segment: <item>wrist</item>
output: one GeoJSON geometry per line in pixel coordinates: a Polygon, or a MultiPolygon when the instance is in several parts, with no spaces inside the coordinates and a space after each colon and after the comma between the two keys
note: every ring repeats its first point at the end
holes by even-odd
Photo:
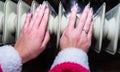
{"type": "Polygon", "coordinates": [[[87,48],[83,48],[73,47],[64,47],[66,48],[61,48],[61,51],[69,48],[74,48],[80,50],[81,50],[87,54],[89,50],[87,48]]]}
{"type": "Polygon", "coordinates": [[[22,60],[22,62],[23,64],[27,62],[26,57],[25,59],[25,55],[23,51],[23,49],[22,51],[20,46],[19,48],[16,44],[14,47],[17,51],[22,60]]]}

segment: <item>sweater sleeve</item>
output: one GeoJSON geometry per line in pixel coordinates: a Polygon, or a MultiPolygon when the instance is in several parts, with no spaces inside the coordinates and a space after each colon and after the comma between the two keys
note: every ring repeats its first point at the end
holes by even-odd
{"type": "Polygon", "coordinates": [[[3,46],[1,47],[0,48],[0,65],[2,72],[21,72],[22,66],[22,62],[21,58],[18,53],[15,49],[16,48],[14,48],[11,46],[3,46]]]}
{"type": "Polygon", "coordinates": [[[89,72],[90,71],[89,68],[88,61],[88,57],[86,53],[80,49],[74,48],[67,48],[59,52],[55,59],[49,72],[89,72]]]}

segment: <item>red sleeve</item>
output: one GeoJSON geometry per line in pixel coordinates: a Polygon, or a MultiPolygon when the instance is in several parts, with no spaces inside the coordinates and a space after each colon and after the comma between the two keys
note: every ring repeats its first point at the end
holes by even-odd
{"type": "Polygon", "coordinates": [[[0,72],[3,72],[1,66],[0,67],[0,72]]]}
{"type": "Polygon", "coordinates": [[[52,68],[49,72],[89,72],[89,70],[88,70],[79,64],[70,62],[65,62],[60,64],[59,64],[52,68]]]}

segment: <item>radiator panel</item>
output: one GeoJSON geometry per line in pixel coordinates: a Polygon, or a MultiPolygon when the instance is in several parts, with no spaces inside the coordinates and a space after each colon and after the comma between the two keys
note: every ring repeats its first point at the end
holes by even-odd
{"type": "MultiPolygon", "coordinates": [[[[96,12],[94,15],[93,19],[94,23],[94,27],[93,36],[96,40],[95,48],[92,48],[98,53],[102,52],[101,51],[101,50],[105,50],[106,52],[114,55],[116,52],[120,53],[120,47],[118,43],[119,42],[120,34],[120,19],[119,21],[120,15],[120,4],[119,4],[106,13],[105,14],[106,7],[106,3],[103,3],[100,7],[96,12]],[[104,44],[105,42],[107,45],[104,49],[104,44]],[[108,40],[109,42],[107,44],[106,41],[104,40],[108,40]]],[[[0,2],[0,43],[3,44],[14,44],[16,40],[17,40],[19,36],[25,20],[27,14],[30,10],[34,15],[36,9],[39,5],[36,1],[32,1],[32,3],[30,7],[28,4],[21,0],[19,0],[17,4],[11,1],[12,0],[7,0],[5,3],[1,1],[0,2]]],[[[65,14],[67,13],[66,12],[61,2],[59,5],[58,12],[59,10],[58,14],[56,13],[54,9],[49,3],[50,2],[46,2],[46,3],[50,10],[49,21],[48,20],[48,25],[47,29],[50,31],[51,35],[52,33],[57,35],[57,42],[56,44],[58,47],[59,43],[60,35],[62,34],[68,23],[68,18],[69,20],[70,13],[65,14]]],[[[78,24],[78,21],[81,15],[81,13],[80,13],[77,14],[76,25],[78,24]]]]}
{"type": "Polygon", "coordinates": [[[15,19],[17,18],[16,15],[17,17],[16,13],[17,15],[17,6],[14,2],[7,0],[5,3],[5,10],[4,8],[5,14],[3,28],[3,44],[7,44],[14,43],[15,39],[15,36],[12,35],[14,34],[16,30],[15,29],[16,27],[15,26],[17,23],[15,19]]]}
{"type": "MultiPolygon", "coordinates": [[[[107,31],[107,35],[106,35],[108,40],[110,40],[110,43],[109,43],[107,48],[106,49],[107,52],[113,54],[115,54],[117,50],[118,37],[119,31],[119,15],[120,17],[119,12],[120,14],[119,10],[120,4],[119,4],[112,9],[106,13],[105,20],[105,29],[107,29],[108,33],[107,31]]],[[[105,31],[104,30],[104,32],[105,32],[105,31]]]]}
{"type": "Polygon", "coordinates": [[[0,44],[2,44],[2,39],[3,27],[2,28],[3,24],[4,14],[4,4],[1,0],[0,2],[0,44]]]}
{"type": "Polygon", "coordinates": [[[16,35],[17,33],[16,38],[17,40],[19,36],[22,28],[27,14],[30,10],[30,6],[24,2],[20,0],[18,3],[18,9],[17,7],[18,11],[17,9],[18,13],[18,21],[17,28],[17,32],[16,35]]]}
{"type": "Polygon", "coordinates": [[[97,11],[94,15],[94,20],[93,18],[94,22],[94,29],[93,27],[94,31],[93,29],[93,35],[96,39],[97,41],[95,47],[95,51],[99,53],[100,53],[102,45],[103,31],[103,27],[104,23],[105,15],[106,4],[104,2],[103,4],[97,11]]]}

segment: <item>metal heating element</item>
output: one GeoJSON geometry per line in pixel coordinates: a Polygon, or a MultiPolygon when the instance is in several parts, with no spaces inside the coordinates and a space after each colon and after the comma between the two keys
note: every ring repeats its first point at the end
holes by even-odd
{"type": "MultiPolygon", "coordinates": [[[[97,52],[98,52],[99,54],[103,47],[105,51],[111,54],[115,54],[116,52],[120,53],[120,47],[118,43],[120,38],[120,7],[120,3],[116,6],[110,10],[106,13],[105,14],[106,7],[106,3],[103,3],[100,7],[96,12],[93,19],[94,21],[94,27],[93,36],[96,40],[95,45],[94,43],[95,47],[93,49],[97,52]],[[108,45],[104,48],[104,44],[108,45]]],[[[19,36],[23,25],[27,14],[30,10],[34,13],[36,8],[37,8],[39,4],[35,1],[33,0],[31,6],[30,6],[23,1],[21,0],[19,0],[17,4],[10,0],[6,0],[5,2],[0,1],[0,44],[2,45],[7,44],[11,44],[15,42],[19,36]]],[[[50,9],[50,13],[49,18],[48,27],[47,27],[51,34],[52,33],[53,33],[57,35],[57,46],[61,35],[68,23],[68,15],[67,17],[64,13],[65,10],[60,1],[59,7],[58,14],[56,13],[54,9],[49,3],[50,2],[46,2],[46,3],[50,9]]],[[[76,25],[77,25],[79,19],[81,14],[79,13],[77,16],[76,25]]]]}

